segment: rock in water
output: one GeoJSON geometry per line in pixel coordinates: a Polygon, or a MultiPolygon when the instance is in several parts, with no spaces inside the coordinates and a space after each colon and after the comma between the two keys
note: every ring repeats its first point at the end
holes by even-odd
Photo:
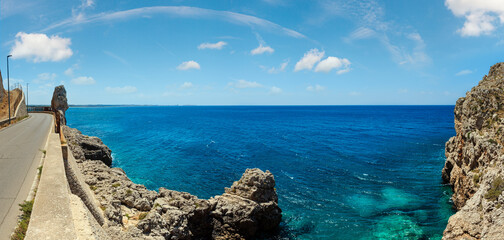
{"type": "Polygon", "coordinates": [[[454,191],[452,199],[458,212],[451,217],[445,230],[443,239],[504,239],[504,198],[502,193],[504,187],[504,63],[498,63],[491,67],[489,72],[466,96],[457,100],[454,112],[456,136],[450,138],[446,145],[446,161],[442,173],[443,181],[450,184],[454,191]]]}
{"type": "Polygon", "coordinates": [[[66,91],[63,85],[62,85],[55,87],[55,88],[51,102],[51,106],[53,110],[54,111],[58,113],[59,113],[60,123],[61,121],[62,125],[66,125],[66,121],[65,114],[66,111],[69,107],[67,102],[66,91]]]}

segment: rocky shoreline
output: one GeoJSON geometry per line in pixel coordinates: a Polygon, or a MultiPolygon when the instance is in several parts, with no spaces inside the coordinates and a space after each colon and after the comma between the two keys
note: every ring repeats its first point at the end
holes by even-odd
{"type": "Polygon", "coordinates": [[[275,229],[281,221],[281,210],[278,206],[278,198],[276,193],[274,176],[268,171],[264,172],[258,169],[247,169],[239,181],[233,183],[230,188],[226,188],[224,194],[205,200],[184,192],[172,191],[161,187],[158,192],[149,190],[145,186],[133,183],[121,168],[110,168],[112,162],[111,151],[99,138],[86,136],[76,129],[63,125],[63,132],[85,182],[93,192],[103,211],[105,221],[102,227],[114,239],[248,239],[275,229]]]}
{"type": "Polygon", "coordinates": [[[275,230],[280,224],[282,217],[282,212],[278,205],[278,201],[273,174],[268,171],[264,172],[259,169],[247,169],[239,181],[234,182],[230,188],[225,188],[224,194],[207,199],[200,199],[188,193],[174,191],[162,188],[157,191],[148,190],[145,186],[133,183],[122,169],[111,167],[112,161],[111,150],[99,138],[86,136],[76,129],[66,126],[65,112],[68,108],[65,86],[56,86],[51,104],[56,116],[57,127],[61,126],[66,141],[61,144],[68,144],[72,156],[65,160],[65,170],[71,193],[80,199],[93,219],[91,225],[100,225],[102,229],[93,230],[96,234],[89,239],[249,239],[264,235],[275,230]]]}
{"type": "Polygon", "coordinates": [[[488,74],[480,81],[478,85],[457,101],[454,112],[456,136],[450,138],[446,145],[446,161],[442,173],[443,181],[451,185],[454,192],[452,198],[454,205],[458,212],[450,217],[442,239],[504,239],[504,197],[502,193],[504,187],[504,63],[496,63],[490,70],[488,74]]]}

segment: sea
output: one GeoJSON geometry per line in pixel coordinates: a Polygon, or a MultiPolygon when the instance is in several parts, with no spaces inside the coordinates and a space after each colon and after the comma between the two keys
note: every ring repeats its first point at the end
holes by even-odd
{"type": "Polygon", "coordinates": [[[454,106],[121,106],[117,107],[71,107],[66,113],[68,125],[78,129],[84,134],[100,137],[112,150],[113,167],[123,168],[131,180],[154,191],[160,187],[187,192],[204,199],[221,194],[249,168],[268,170],[274,174],[279,201],[283,216],[279,229],[270,235],[263,237],[269,239],[440,239],[449,217],[454,213],[450,199],[452,192],[449,186],[442,184],[441,171],[445,160],[444,149],[445,143],[450,137],[455,135],[453,117],[454,106]]]}

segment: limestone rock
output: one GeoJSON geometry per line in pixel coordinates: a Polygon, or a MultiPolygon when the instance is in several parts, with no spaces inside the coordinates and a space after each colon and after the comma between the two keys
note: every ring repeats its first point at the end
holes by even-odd
{"type": "Polygon", "coordinates": [[[66,91],[63,85],[58,86],[54,88],[53,96],[51,102],[51,106],[54,112],[58,113],[57,119],[60,119],[60,121],[62,125],[66,125],[66,121],[65,114],[66,111],[69,107],[67,102],[66,91]]]}
{"type": "Polygon", "coordinates": [[[504,204],[503,190],[500,184],[495,184],[504,178],[504,63],[498,63],[491,67],[488,75],[484,76],[477,86],[467,93],[465,97],[458,99],[454,111],[456,136],[449,139],[445,146],[446,161],[442,173],[443,181],[450,184],[454,191],[452,199],[458,212],[450,218],[442,239],[504,239],[504,208],[500,207],[504,204]]]}
{"type": "Polygon", "coordinates": [[[63,126],[63,131],[68,142],[71,150],[75,158],[82,160],[86,159],[91,160],[99,160],[106,164],[107,166],[111,166],[112,162],[111,150],[99,138],[95,137],[89,137],[84,135],[76,129],[70,128],[66,126],[63,126]]]}
{"type": "Polygon", "coordinates": [[[275,188],[275,181],[273,175],[268,171],[264,172],[258,169],[247,169],[239,181],[233,183],[231,187],[225,189],[226,193],[208,200],[199,198],[188,193],[169,190],[161,187],[158,192],[147,190],[145,186],[133,183],[126,175],[122,169],[108,167],[110,151],[98,138],[85,136],[77,130],[64,126],[63,131],[68,141],[71,150],[77,160],[77,165],[84,176],[84,180],[93,191],[104,210],[106,221],[105,227],[107,232],[118,239],[243,239],[254,238],[260,233],[267,232],[277,227],[281,220],[281,210],[278,206],[278,199],[275,188]]]}

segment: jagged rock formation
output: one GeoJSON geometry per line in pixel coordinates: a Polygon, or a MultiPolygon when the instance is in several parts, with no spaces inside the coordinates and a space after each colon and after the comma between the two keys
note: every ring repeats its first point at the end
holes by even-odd
{"type": "Polygon", "coordinates": [[[64,127],[64,133],[67,138],[67,142],[71,143],[73,146],[77,146],[79,147],[72,148],[74,157],[77,159],[86,160],[97,160],[101,161],[107,165],[107,166],[111,166],[112,162],[111,150],[97,137],[91,137],[83,135],[79,130],[67,127],[64,127]]]}
{"type": "Polygon", "coordinates": [[[490,71],[477,86],[457,101],[454,112],[456,136],[450,138],[446,145],[446,161],[442,173],[443,180],[451,185],[454,192],[452,199],[458,212],[450,218],[442,239],[504,239],[504,197],[502,193],[504,187],[504,63],[498,63],[491,67],[490,71]]]}
{"type": "Polygon", "coordinates": [[[89,185],[99,203],[105,217],[104,228],[113,239],[249,239],[274,229],[278,226],[281,220],[281,210],[278,206],[278,199],[275,188],[275,181],[273,175],[268,171],[264,172],[258,169],[247,169],[239,181],[233,183],[230,188],[226,188],[224,194],[207,200],[198,198],[188,193],[173,191],[161,187],[158,192],[146,189],[145,186],[133,183],[121,168],[111,168],[105,163],[109,160],[94,161],[96,157],[108,156],[110,150],[97,138],[93,138],[82,135],[78,130],[64,126],[63,131],[73,154],[76,159],[79,170],[83,174],[85,183],[89,185]],[[90,145],[96,146],[91,149],[86,147],[90,145]]]}
{"type": "Polygon", "coordinates": [[[66,111],[69,107],[67,102],[66,91],[63,85],[62,85],[55,87],[55,88],[51,102],[51,106],[54,112],[58,113],[60,113],[56,115],[56,119],[62,124],[60,125],[66,125],[66,121],[65,114],[66,111]]]}

